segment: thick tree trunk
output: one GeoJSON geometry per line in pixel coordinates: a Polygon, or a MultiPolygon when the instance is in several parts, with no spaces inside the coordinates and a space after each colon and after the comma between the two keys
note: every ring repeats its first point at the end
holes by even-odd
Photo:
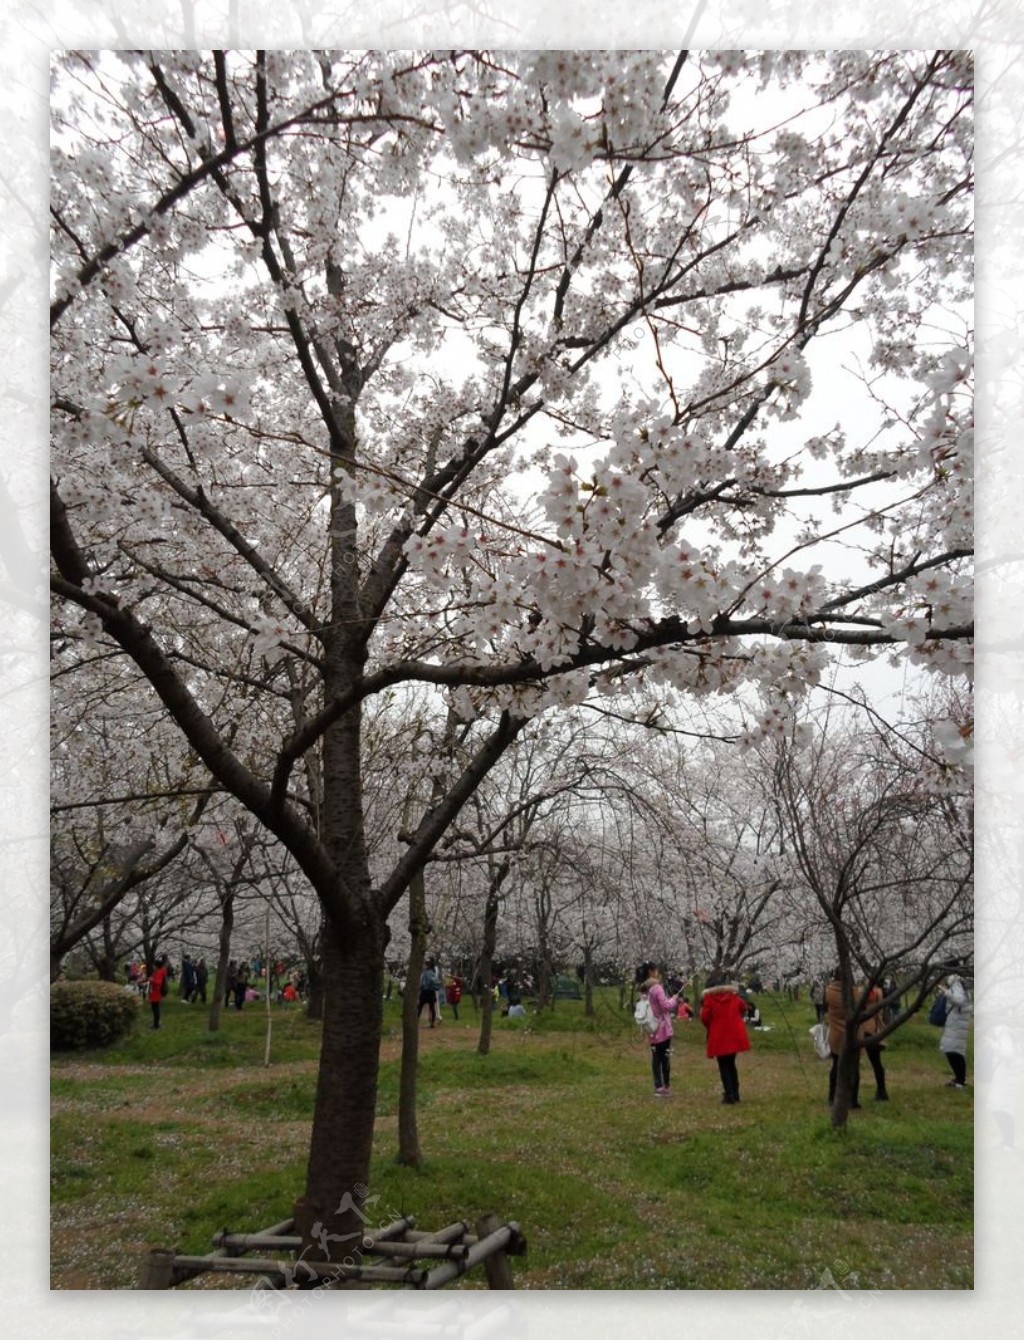
{"type": "Polygon", "coordinates": [[[117,982],[118,957],[117,950],[112,933],[111,921],[109,915],[103,918],[102,925],[102,951],[95,960],[98,974],[101,981],[113,983],[117,982]]]}
{"type": "Polygon", "coordinates": [[[340,932],[330,919],[324,925],[323,951],[326,986],[322,1044],[305,1193],[294,1205],[296,1225],[309,1258],[339,1261],[358,1256],[364,1230],[377,1226],[369,1189],[383,1011],[382,996],[387,927],[366,919],[340,932]]]}
{"type": "Polygon", "coordinates": [[[412,879],[409,890],[409,912],[410,952],[406,976],[406,986],[402,1003],[402,1050],[399,1095],[397,1163],[418,1168],[422,1161],[417,1122],[417,1081],[419,1036],[418,985],[423,969],[429,927],[426,914],[424,877],[421,870],[412,879]]]}
{"type": "Polygon", "coordinates": [[[109,983],[116,983],[117,979],[117,960],[105,954],[96,961],[97,974],[100,980],[109,983]]]}
{"type": "MultiPolygon", "coordinates": [[[[359,1260],[362,1237],[368,1224],[368,1199],[383,1018],[383,984],[388,933],[386,915],[373,896],[365,842],[362,779],[361,709],[357,704],[329,725],[323,736],[320,835],[332,872],[317,890],[322,905],[321,954],[325,993],[320,1058],[305,1191],[294,1207],[295,1224],[307,1256],[334,1261],[359,1260]]],[[[354,504],[346,498],[343,481],[355,444],[353,407],[338,416],[331,468],[338,472],[331,494],[331,621],[324,633],[324,700],[337,701],[360,681],[366,655],[355,551],[357,525],[354,504]]]]}
{"type": "Polygon", "coordinates": [[[845,1129],[850,1111],[853,1105],[859,1073],[859,1048],[855,1032],[848,1027],[843,1049],[839,1056],[836,1077],[836,1088],[831,1111],[831,1123],[835,1129],[845,1129]]]}

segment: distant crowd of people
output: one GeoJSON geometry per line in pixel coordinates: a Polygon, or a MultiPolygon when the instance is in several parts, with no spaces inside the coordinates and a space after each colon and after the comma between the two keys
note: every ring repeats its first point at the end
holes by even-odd
{"type": "MultiPolygon", "coordinates": [[[[172,981],[177,980],[179,985],[178,998],[185,1004],[207,1004],[211,978],[205,959],[185,954],[178,973],[165,955],[158,956],[151,967],[138,960],[124,963],[126,989],[137,991],[149,1002],[153,1015],[153,1028],[160,1028],[162,1006],[172,995],[172,981]]],[[[292,969],[279,960],[272,965],[269,989],[266,981],[266,967],[259,957],[247,960],[230,960],[226,968],[224,982],[224,1006],[242,1010],[245,1004],[265,999],[266,990],[270,990],[272,999],[280,1004],[290,1004],[306,999],[306,973],[292,969]]]]}

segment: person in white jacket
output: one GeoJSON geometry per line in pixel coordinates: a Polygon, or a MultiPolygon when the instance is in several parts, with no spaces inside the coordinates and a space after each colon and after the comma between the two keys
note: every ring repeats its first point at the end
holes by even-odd
{"type": "Polygon", "coordinates": [[[964,1089],[966,1082],[966,1057],[969,1026],[972,1008],[967,990],[960,978],[952,974],[946,981],[942,989],[947,998],[947,1015],[938,1047],[945,1055],[953,1075],[947,1086],[957,1089],[964,1089]]]}

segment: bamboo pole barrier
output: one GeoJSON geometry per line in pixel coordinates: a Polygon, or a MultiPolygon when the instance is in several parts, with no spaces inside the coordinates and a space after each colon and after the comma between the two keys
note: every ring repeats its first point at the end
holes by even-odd
{"type": "Polygon", "coordinates": [[[469,1226],[465,1221],[458,1221],[434,1232],[413,1230],[406,1231],[405,1240],[412,1242],[426,1241],[443,1242],[458,1240],[467,1245],[473,1245],[477,1240],[475,1236],[470,1235],[469,1226]]]}
{"type": "MultiPolygon", "coordinates": [[[[293,1227],[295,1220],[287,1220],[280,1224],[255,1233],[232,1233],[227,1230],[214,1234],[211,1240],[216,1246],[236,1251],[266,1250],[299,1251],[303,1242],[300,1236],[283,1231],[293,1227]]],[[[410,1226],[415,1223],[415,1216],[407,1216],[379,1229],[368,1231],[361,1240],[360,1250],[371,1251],[377,1242],[384,1242],[408,1232],[410,1226]]]]}
{"type": "Polygon", "coordinates": [[[431,1232],[415,1230],[415,1216],[408,1216],[366,1233],[356,1251],[394,1261],[394,1265],[375,1263],[356,1265],[300,1257],[296,1260],[243,1256],[244,1252],[263,1249],[296,1253],[301,1248],[301,1238],[294,1233],[294,1219],[288,1219],[252,1234],[232,1233],[226,1229],[212,1236],[216,1250],[206,1255],[178,1255],[172,1250],[152,1248],[140,1271],[139,1289],[169,1288],[208,1271],[231,1274],[257,1274],[263,1277],[262,1288],[291,1284],[303,1273],[307,1282],[324,1281],[397,1284],[416,1289],[436,1289],[483,1263],[490,1289],[509,1289],[515,1287],[507,1255],[525,1253],[525,1243],[516,1223],[502,1224],[493,1213],[479,1219],[474,1235],[463,1220],[431,1232]],[[440,1259],[442,1264],[432,1269],[413,1265],[414,1261],[440,1259]]]}
{"type": "Polygon", "coordinates": [[[379,1241],[372,1246],[365,1249],[369,1254],[379,1254],[385,1257],[406,1258],[411,1260],[426,1257],[457,1259],[468,1254],[469,1247],[462,1243],[453,1242],[449,1243],[423,1240],[416,1242],[397,1241],[393,1242],[379,1241]]]}
{"type": "Polygon", "coordinates": [[[407,1233],[414,1228],[416,1221],[415,1216],[406,1216],[380,1229],[369,1231],[363,1238],[364,1243],[391,1240],[407,1233]]]}
{"type": "Polygon", "coordinates": [[[250,1234],[238,1233],[230,1233],[226,1231],[213,1235],[212,1241],[215,1245],[240,1252],[263,1249],[285,1251],[299,1251],[303,1243],[299,1235],[274,1235],[264,1232],[250,1234]]]}
{"type": "Polygon", "coordinates": [[[212,1235],[211,1242],[213,1246],[224,1249],[241,1251],[254,1249],[262,1246],[284,1250],[299,1249],[301,1245],[301,1238],[293,1234],[294,1218],[289,1218],[252,1234],[232,1233],[226,1228],[212,1235]]]}
{"type": "Polygon", "coordinates": [[[420,1288],[420,1278],[425,1279],[427,1272],[406,1267],[372,1266],[348,1266],[327,1261],[317,1261],[304,1258],[296,1262],[252,1257],[228,1257],[188,1256],[182,1255],[173,1258],[174,1272],[200,1273],[206,1271],[217,1273],[242,1274],[250,1273],[288,1278],[304,1272],[308,1280],[321,1279],[369,1280],[384,1283],[410,1284],[420,1288]]]}
{"type": "MultiPolygon", "coordinates": [[[[219,1259],[238,1255],[243,1248],[238,1243],[225,1240],[234,1237],[241,1237],[246,1235],[231,1235],[225,1230],[212,1238],[218,1249],[197,1259],[207,1263],[201,1267],[184,1270],[179,1267],[180,1258],[173,1249],[155,1248],[144,1258],[137,1289],[171,1288],[212,1268],[210,1263],[219,1259]]],[[[294,1226],[294,1219],[290,1218],[262,1231],[264,1236],[279,1237],[281,1232],[294,1226]]]]}
{"type": "Polygon", "coordinates": [[[511,1269],[504,1257],[507,1247],[518,1253],[524,1248],[517,1224],[511,1223],[494,1227],[498,1222],[496,1216],[490,1215],[480,1220],[478,1227],[478,1241],[471,1247],[462,1260],[446,1262],[430,1271],[421,1287],[428,1289],[437,1289],[481,1263],[497,1255],[502,1258],[497,1265],[487,1270],[489,1287],[505,1289],[513,1288],[511,1269]]]}

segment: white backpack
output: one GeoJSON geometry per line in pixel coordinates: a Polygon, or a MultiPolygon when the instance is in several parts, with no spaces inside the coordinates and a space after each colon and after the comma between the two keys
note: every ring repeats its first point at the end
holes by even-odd
{"type": "Polygon", "coordinates": [[[658,1021],[647,997],[641,996],[637,1002],[634,1013],[634,1020],[643,1035],[653,1035],[658,1027],[658,1021]]]}

